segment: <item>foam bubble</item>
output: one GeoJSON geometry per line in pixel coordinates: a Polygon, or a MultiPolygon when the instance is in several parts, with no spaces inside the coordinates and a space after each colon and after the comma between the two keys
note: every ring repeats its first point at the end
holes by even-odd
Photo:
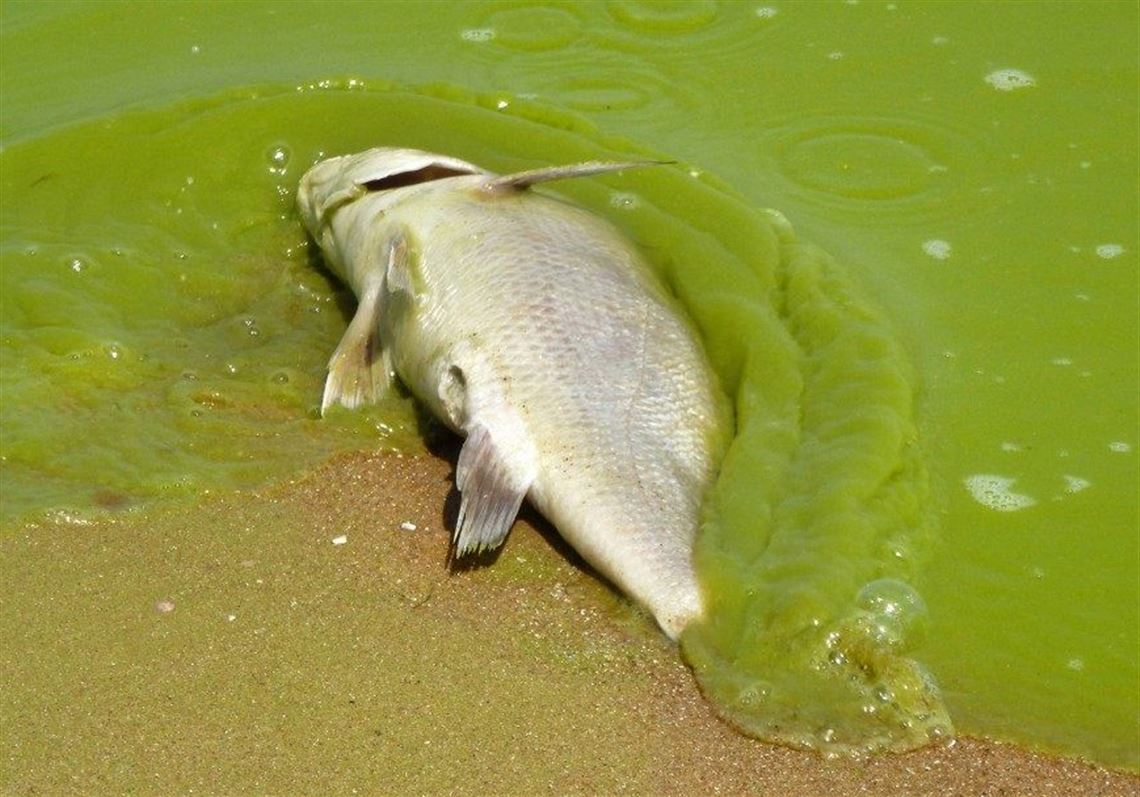
{"type": "Polygon", "coordinates": [[[924,601],[910,585],[898,579],[884,578],[866,584],[857,595],[857,604],[866,614],[869,624],[869,629],[876,642],[885,645],[898,645],[922,632],[927,621],[927,611],[924,601]]]}
{"type": "Polygon", "coordinates": [[[950,257],[952,250],[952,245],[947,241],[939,239],[930,239],[922,243],[922,250],[929,256],[938,260],[944,260],[950,257]]]}
{"type": "Polygon", "coordinates": [[[764,19],[769,19],[775,17],[778,13],[778,9],[770,6],[761,6],[754,9],[755,16],[764,19]]]}
{"type": "Polygon", "coordinates": [[[1000,69],[987,74],[984,80],[999,91],[1012,91],[1037,85],[1036,80],[1030,74],[1018,69],[1000,69]]]}
{"type": "Polygon", "coordinates": [[[1108,446],[1109,450],[1118,453],[1129,453],[1132,449],[1131,445],[1122,441],[1109,442],[1108,446]]]}
{"type": "Polygon", "coordinates": [[[487,42],[493,40],[496,36],[494,29],[488,28],[473,28],[461,31],[460,36],[463,40],[471,42],[487,42]]]}
{"type": "Polygon", "coordinates": [[[1069,494],[1074,494],[1082,491],[1091,486],[1091,482],[1084,478],[1072,475],[1064,475],[1064,479],[1066,483],[1066,487],[1065,492],[1069,494]]]}
{"type": "Polygon", "coordinates": [[[1123,246],[1119,244],[1110,243],[1098,245],[1095,250],[1097,255],[1104,259],[1111,259],[1119,256],[1123,254],[1125,250],[1123,246]]]}
{"type": "Polygon", "coordinates": [[[993,474],[974,474],[964,479],[964,485],[975,500],[984,506],[997,511],[1008,512],[1017,511],[1034,505],[1038,502],[1030,496],[1014,492],[1011,488],[1017,479],[993,474]]]}
{"type": "Polygon", "coordinates": [[[610,205],[615,208],[623,210],[635,210],[640,204],[640,198],[635,194],[627,192],[613,192],[610,197],[610,205]]]}
{"type": "MultiPolygon", "coordinates": [[[[270,148],[265,155],[269,172],[278,175],[282,175],[286,173],[290,159],[291,153],[289,148],[284,145],[277,145],[270,148]]],[[[193,178],[188,178],[189,185],[193,182],[193,178]]]]}

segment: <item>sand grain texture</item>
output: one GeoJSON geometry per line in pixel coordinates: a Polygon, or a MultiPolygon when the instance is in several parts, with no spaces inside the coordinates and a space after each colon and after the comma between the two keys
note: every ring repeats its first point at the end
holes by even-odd
{"type": "Polygon", "coordinates": [[[0,549],[6,596],[0,615],[1,717],[0,786],[5,794],[478,794],[1083,795],[1140,795],[1140,778],[994,743],[963,739],[952,746],[852,763],[762,744],[734,732],[714,715],[676,651],[650,622],[586,570],[533,515],[516,524],[500,557],[489,566],[451,571],[444,561],[455,508],[451,460],[438,457],[358,454],[339,458],[304,477],[254,494],[226,494],[142,514],[125,513],[89,524],[57,519],[3,532],[0,549]]]}

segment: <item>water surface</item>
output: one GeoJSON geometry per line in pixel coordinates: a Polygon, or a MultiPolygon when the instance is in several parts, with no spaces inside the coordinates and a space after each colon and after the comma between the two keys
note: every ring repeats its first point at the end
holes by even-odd
{"type": "Polygon", "coordinates": [[[134,7],[126,26],[118,6],[6,4],[3,19],[3,348],[4,508],[8,530],[25,510],[116,511],[162,496],[258,482],[357,444],[405,445],[414,438],[415,422],[405,405],[318,425],[313,416],[323,364],[343,322],[331,285],[310,265],[288,203],[299,170],[326,148],[359,149],[396,132],[500,169],[548,156],[550,150],[526,140],[506,142],[429,115],[392,120],[371,97],[389,84],[443,81],[492,94],[487,106],[541,104],[545,120],[604,146],[606,136],[620,135],[721,178],[752,207],[778,207],[804,239],[829,250],[908,364],[908,383],[919,388],[912,418],[941,541],[913,579],[930,612],[922,646],[910,652],[935,675],[958,732],[987,734],[1133,767],[1140,763],[1137,468],[1136,8],[1130,4],[985,6],[893,3],[534,6],[459,4],[445,11],[386,13],[365,6],[243,5],[220,13],[191,5],[134,7]],[[144,121],[121,114],[122,105],[163,106],[202,97],[144,121]],[[257,100],[250,86],[283,85],[306,90],[257,100]],[[65,42],[77,53],[67,62],[41,56],[65,42]],[[235,103],[254,109],[237,121],[216,109],[235,103]],[[58,126],[94,116],[108,120],[68,131],[58,126]]]}

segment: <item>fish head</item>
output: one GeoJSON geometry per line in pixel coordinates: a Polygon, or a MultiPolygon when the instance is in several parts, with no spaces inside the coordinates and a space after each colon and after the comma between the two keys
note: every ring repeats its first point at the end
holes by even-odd
{"type": "Polygon", "coordinates": [[[322,231],[329,226],[336,211],[366,196],[382,194],[395,198],[402,188],[454,176],[492,174],[482,168],[453,157],[408,148],[374,148],[357,154],[334,157],[316,163],[302,176],[298,190],[297,203],[304,223],[315,240],[321,243],[322,231]]]}
{"type": "Polygon", "coordinates": [[[366,212],[369,218],[374,218],[406,196],[408,191],[424,183],[455,176],[490,175],[486,170],[457,158],[414,149],[385,147],[371,149],[355,154],[328,158],[313,165],[301,178],[297,194],[297,206],[308,232],[321,249],[329,266],[342,277],[347,277],[343,264],[352,254],[341,250],[350,240],[359,239],[350,232],[371,226],[357,211],[366,212]]]}

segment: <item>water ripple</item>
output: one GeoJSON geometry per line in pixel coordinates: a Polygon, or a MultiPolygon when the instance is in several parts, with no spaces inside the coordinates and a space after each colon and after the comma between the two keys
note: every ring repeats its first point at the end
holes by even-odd
{"type": "Polygon", "coordinates": [[[713,0],[690,0],[686,2],[655,3],[638,0],[616,0],[608,5],[609,12],[616,21],[625,27],[637,33],[651,35],[689,33],[707,27],[717,19],[719,12],[718,4],[713,0]]]}
{"type": "Polygon", "coordinates": [[[806,203],[859,216],[861,220],[893,224],[926,222],[934,219],[957,218],[980,206],[976,198],[986,187],[978,178],[978,158],[993,158],[981,142],[939,120],[916,117],[878,117],[850,115],[797,116],[776,122],[759,140],[759,150],[788,193],[806,203]]]}

